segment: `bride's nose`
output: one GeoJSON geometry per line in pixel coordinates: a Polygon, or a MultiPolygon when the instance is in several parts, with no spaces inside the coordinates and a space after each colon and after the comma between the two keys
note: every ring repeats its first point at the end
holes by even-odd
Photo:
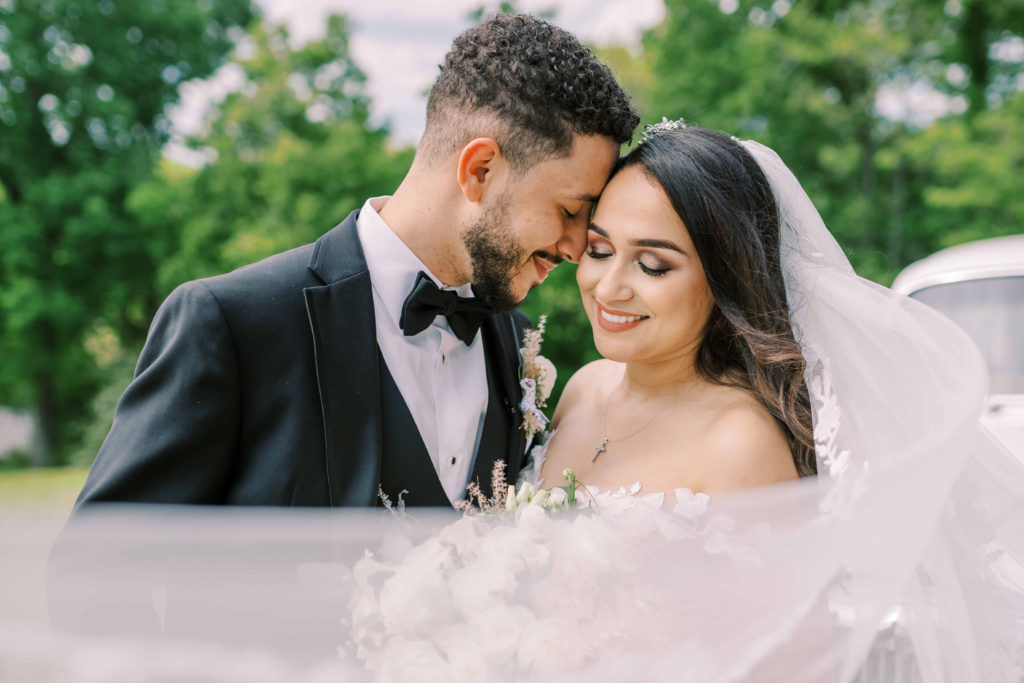
{"type": "Polygon", "coordinates": [[[601,301],[607,303],[628,301],[634,296],[628,280],[628,264],[613,262],[602,272],[594,290],[595,296],[601,301]]]}

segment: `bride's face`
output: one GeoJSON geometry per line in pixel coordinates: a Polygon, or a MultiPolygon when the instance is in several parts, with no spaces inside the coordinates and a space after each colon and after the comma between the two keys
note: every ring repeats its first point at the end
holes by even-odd
{"type": "Polygon", "coordinates": [[[615,175],[605,189],[596,208],[588,234],[588,244],[577,270],[577,280],[598,351],[605,357],[620,362],[666,360],[695,352],[714,306],[702,265],[686,228],[660,186],[645,175],[639,166],[632,166],[615,175]]]}

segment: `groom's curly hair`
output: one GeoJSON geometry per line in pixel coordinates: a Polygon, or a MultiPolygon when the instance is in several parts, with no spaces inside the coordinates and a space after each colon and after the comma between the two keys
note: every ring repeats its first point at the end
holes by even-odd
{"type": "Polygon", "coordinates": [[[520,173],[543,159],[570,155],[574,134],[603,136],[620,144],[629,142],[640,119],[628,96],[605,65],[575,37],[552,24],[532,16],[498,14],[456,37],[428,97],[426,129],[418,151],[429,163],[445,160],[477,136],[494,138],[513,169],[520,173]]]}

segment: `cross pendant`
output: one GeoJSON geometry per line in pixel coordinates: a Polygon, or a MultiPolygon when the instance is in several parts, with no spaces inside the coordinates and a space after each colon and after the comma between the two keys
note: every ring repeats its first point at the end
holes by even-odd
{"type": "Polygon", "coordinates": [[[606,444],[608,443],[608,439],[609,438],[605,437],[600,444],[596,446],[594,454],[592,457],[592,462],[596,461],[599,455],[606,450],[606,444]]]}

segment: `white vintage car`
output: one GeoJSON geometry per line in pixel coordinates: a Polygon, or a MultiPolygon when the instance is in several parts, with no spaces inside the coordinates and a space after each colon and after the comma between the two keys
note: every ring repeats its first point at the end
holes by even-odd
{"type": "Polygon", "coordinates": [[[985,356],[991,376],[991,393],[983,420],[992,432],[1019,458],[1024,462],[1024,234],[982,240],[945,249],[910,265],[899,274],[891,288],[937,309],[968,332],[985,356]]]}

